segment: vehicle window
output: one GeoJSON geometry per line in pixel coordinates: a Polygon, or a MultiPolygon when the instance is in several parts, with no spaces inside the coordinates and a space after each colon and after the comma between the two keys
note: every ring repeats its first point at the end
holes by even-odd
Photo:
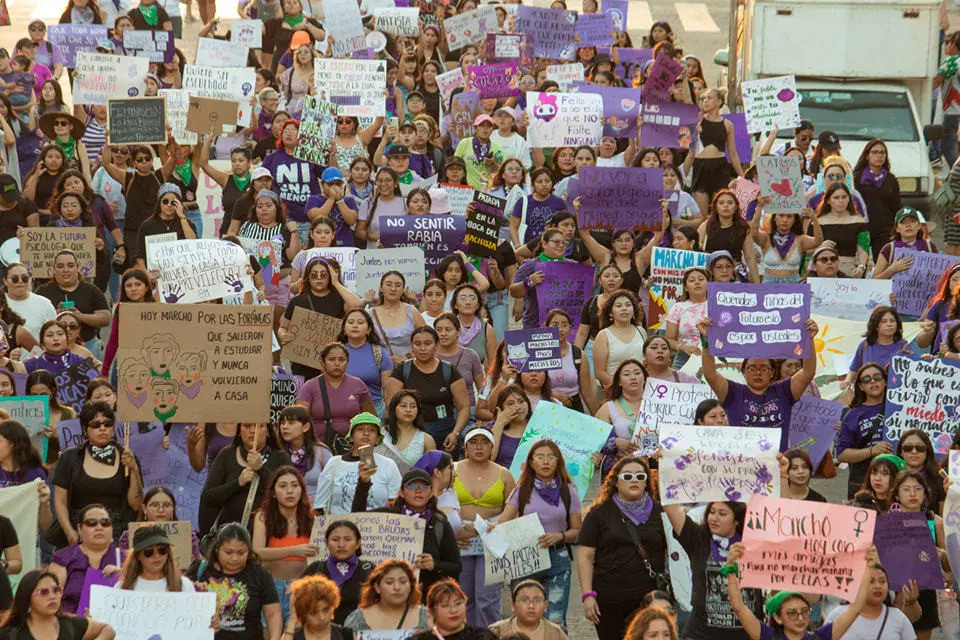
{"type": "MultiPolygon", "coordinates": [[[[816,131],[833,130],[843,139],[864,140],[879,138],[889,142],[916,141],[920,139],[915,124],[906,93],[896,93],[849,90],[800,90],[802,100],[799,109],[801,118],[811,120],[816,126],[816,131]]],[[[788,138],[793,132],[787,132],[788,138]]]]}

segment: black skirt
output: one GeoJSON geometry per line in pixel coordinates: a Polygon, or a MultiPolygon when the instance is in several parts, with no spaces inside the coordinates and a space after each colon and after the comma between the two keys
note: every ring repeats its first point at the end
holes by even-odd
{"type": "Polygon", "coordinates": [[[690,192],[703,192],[708,194],[712,197],[717,191],[728,187],[733,174],[732,165],[724,158],[695,158],[693,165],[693,179],[690,188],[690,192]]]}

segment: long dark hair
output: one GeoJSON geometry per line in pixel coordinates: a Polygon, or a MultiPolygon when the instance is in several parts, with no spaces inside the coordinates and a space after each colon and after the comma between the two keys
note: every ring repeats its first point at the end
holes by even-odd
{"type": "Polygon", "coordinates": [[[935,289],[935,293],[926,307],[921,317],[925,317],[932,308],[939,302],[946,302],[952,299],[955,292],[950,290],[950,281],[953,274],[960,270],[960,263],[956,263],[946,268],[939,278],[935,289]]]}
{"type": "MultiPolygon", "coordinates": [[[[862,406],[867,398],[866,394],[860,385],[861,378],[864,372],[872,368],[876,369],[886,377],[887,371],[880,365],[872,362],[863,364],[857,371],[855,376],[853,396],[849,406],[852,408],[862,406]]],[[[885,403],[885,393],[883,403],[885,403]]]]}
{"type": "Polygon", "coordinates": [[[156,485],[147,490],[144,494],[141,509],[141,513],[146,521],[146,506],[152,498],[158,495],[164,495],[170,498],[173,505],[172,520],[177,522],[178,518],[176,510],[176,499],[172,491],[166,487],[161,485],[156,485]]]}
{"type": "Polygon", "coordinates": [[[387,434],[389,434],[393,443],[397,444],[399,435],[398,432],[399,427],[396,416],[396,408],[401,400],[408,397],[413,399],[417,406],[417,414],[413,422],[413,426],[419,430],[423,430],[423,413],[422,402],[418,392],[410,389],[401,389],[392,397],[383,420],[383,426],[387,434]]]}
{"type": "Polygon", "coordinates": [[[719,199],[724,196],[732,197],[735,204],[735,209],[732,221],[734,229],[737,231],[738,238],[742,233],[744,238],[749,231],[749,226],[745,219],[739,202],[734,192],[729,189],[720,189],[714,196],[710,203],[707,221],[707,232],[708,236],[714,237],[720,232],[721,226],[716,206],[719,199]]]}
{"type": "Polygon", "coordinates": [[[741,502],[723,501],[708,502],[703,513],[701,532],[701,538],[704,543],[710,540],[711,535],[708,523],[709,514],[711,509],[714,504],[723,504],[730,508],[733,514],[736,525],[736,532],[742,534],[745,522],[746,512],[746,504],[741,502]]]}
{"type": "Polygon", "coordinates": [[[128,280],[135,279],[146,285],[146,292],[142,302],[147,303],[151,303],[156,301],[153,292],[153,287],[148,274],[144,269],[135,267],[125,270],[122,276],[120,286],[120,295],[119,302],[131,302],[126,293],[124,285],[128,280]]]}
{"type": "Polygon", "coordinates": [[[627,298],[633,306],[634,311],[631,323],[636,326],[640,319],[640,305],[636,296],[623,288],[610,294],[603,306],[600,312],[600,320],[601,328],[605,328],[613,326],[612,313],[614,303],[620,298],[627,298]]]}
{"type": "Polygon", "coordinates": [[[643,364],[635,358],[628,358],[619,364],[612,377],[612,381],[609,393],[610,400],[615,400],[623,396],[623,389],[620,381],[623,369],[629,365],[635,365],[640,368],[643,374],[645,384],[649,377],[648,372],[643,364]]]}
{"type": "MultiPolygon", "coordinates": [[[[97,0],[89,0],[88,8],[92,10],[93,14],[93,20],[92,24],[98,25],[103,24],[98,3],[97,0]]],[[[73,0],[67,0],[67,5],[59,20],[60,24],[67,24],[72,22],[72,18],[71,13],[74,6],[73,0]]]]}
{"type": "Polygon", "coordinates": [[[232,541],[239,541],[245,543],[248,548],[247,566],[253,563],[259,563],[259,557],[254,550],[250,534],[247,529],[238,523],[234,522],[225,525],[220,528],[217,533],[206,558],[208,564],[208,568],[218,562],[218,555],[221,547],[226,543],[232,541]]]}
{"type": "Polygon", "coordinates": [[[312,530],[313,512],[307,488],[303,477],[297,469],[290,465],[282,465],[275,470],[268,481],[261,513],[265,523],[267,539],[293,535],[300,536],[309,535],[312,530]],[[275,493],[275,487],[278,479],[287,475],[291,475],[295,477],[301,488],[301,495],[296,510],[297,531],[289,531],[287,519],[279,510],[279,505],[275,493]]]}
{"type": "Polygon", "coordinates": [[[10,443],[12,450],[12,457],[16,466],[15,472],[19,479],[27,468],[42,468],[43,463],[37,450],[26,430],[19,422],[12,420],[0,421],[0,435],[10,443]]]}
{"type": "MultiPolygon", "coordinates": [[[[31,601],[33,593],[36,589],[39,582],[45,578],[50,578],[57,586],[61,586],[56,575],[46,570],[36,569],[28,572],[21,578],[7,619],[2,628],[18,629],[26,626],[27,618],[31,610],[31,601]]],[[[56,615],[61,616],[61,609],[57,609],[56,615]]],[[[17,637],[14,632],[13,637],[17,637]]]]}
{"type": "MultiPolygon", "coordinates": [[[[61,194],[65,192],[65,181],[71,177],[80,179],[84,185],[84,189],[82,195],[85,200],[92,205],[95,198],[103,198],[94,193],[91,186],[83,174],[79,171],[75,169],[69,169],[60,173],[51,197],[51,201],[56,201],[61,194]]],[[[55,84],[59,89],[59,84],[55,84]]]]}
{"type": "MultiPolygon", "coordinates": [[[[885,151],[888,151],[886,144],[882,139],[875,138],[868,141],[863,148],[860,156],[853,169],[853,177],[856,184],[859,185],[859,179],[862,172],[868,165],[869,154],[873,147],[879,144],[883,147],[885,151]]],[[[891,168],[888,152],[885,157],[883,169],[889,172],[891,168]]]]}
{"type": "Polygon", "coordinates": [[[618,476],[625,465],[632,463],[640,464],[644,469],[648,478],[645,484],[644,490],[649,496],[651,491],[650,486],[650,468],[648,463],[645,459],[638,457],[624,457],[617,461],[604,478],[596,497],[590,507],[592,509],[610,501],[617,491],[618,476]]]}
{"type": "Polygon", "coordinates": [[[303,447],[306,452],[306,469],[312,469],[316,460],[316,446],[327,446],[316,442],[316,436],[312,427],[309,410],[300,405],[293,405],[284,408],[279,413],[276,427],[277,433],[278,445],[285,450],[287,444],[283,437],[279,426],[285,421],[299,422],[305,425],[311,424],[311,427],[303,431],[303,447]]]}
{"type": "Polygon", "coordinates": [[[344,316],[341,326],[341,331],[336,340],[345,345],[348,343],[348,338],[345,332],[346,323],[349,317],[354,314],[358,314],[362,315],[368,325],[368,331],[366,337],[366,342],[372,345],[376,345],[383,346],[379,335],[374,327],[374,323],[369,313],[363,309],[354,309],[347,312],[344,316]]]}
{"type": "Polygon", "coordinates": [[[49,399],[49,404],[51,409],[61,411],[65,409],[58,400],[58,388],[55,376],[47,370],[39,369],[30,373],[27,377],[25,387],[28,395],[31,395],[30,390],[33,385],[40,384],[45,386],[50,390],[49,399]]]}
{"type": "Polygon", "coordinates": [[[815,214],[818,217],[825,214],[829,214],[831,209],[829,201],[833,194],[838,190],[843,190],[848,196],[847,212],[851,215],[859,215],[855,208],[853,196],[850,190],[844,182],[835,182],[826,188],[822,199],[815,214]]]}
{"type": "Polygon", "coordinates": [[[903,443],[908,437],[915,436],[919,438],[926,447],[925,457],[923,467],[927,477],[927,483],[935,481],[938,481],[940,468],[937,463],[934,448],[931,439],[927,433],[919,429],[910,429],[903,432],[898,441],[896,449],[896,455],[903,458],[903,443]]]}
{"type": "Polygon", "coordinates": [[[518,505],[528,505],[534,488],[534,482],[537,476],[533,468],[533,457],[536,450],[546,446],[556,458],[557,465],[554,478],[558,481],[559,485],[570,485],[573,481],[567,469],[562,452],[556,443],[549,439],[541,439],[532,444],[528,452],[517,484],[518,498],[518,505]]]}

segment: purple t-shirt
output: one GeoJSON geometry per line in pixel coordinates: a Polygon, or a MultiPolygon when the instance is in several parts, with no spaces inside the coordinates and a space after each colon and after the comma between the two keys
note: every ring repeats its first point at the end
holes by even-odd
{"type": "Polygon", "coordinates": [[[857,372],[863,364],[870,363],[876,364],[886,368],[889,364],[893,356],[903,351],[904,347],[909,343],[902,339],[889,345],[884,345],[877,343],[869,346],[864,339],[858,346],[849,370],[853,372],[857,372]]]}
{"type": "Polygon", "coordinates": [[[262,164],[272,175],[280,198],[286,207],[290,220],[300,223],[306,223],[305,205],[309,197],[314,194],[320,193],[320,176],[324,168],[292,156],[282,149],[278,149],[266,156],[262,164]]]}
{"type": "Polygon", "coordinates": [[[728,390],[723,405],[730,425],[780,429],[780,452],[786,451],[788,447],[789,426],[792,408],[796,401],[793,397],[790,387],[791,380],[787,379],[772,384],[762,396],[754,393],[744,384],[727,380],[728,390]]]}
{"type": "MultiPolygon", "coordinates": [[[[833,640],[832,631],[832,622],[812,631],[806,631],[804,635],[804,640],[833,640]]],[[[760,640],[786,640],[786,636],[781,632],[776,631],[773,627],[761,622],[760,640]]]]}
{"type": "MultiPolygon", "coordinates": [[[[556,507],[542,499],[535,489],[531,491],[529,502],[524,509],[524,515],[535,513],[539,516],[540,521],[545,533],[565,533],[568,529],[565,508],[562,499],[556,507]]],[[[570,496],[570,514],[580,513],[583,508],[575,485],[569,484],[570,496]]],[[[519,508],[519,484],[508,498],[507,503],[519,508]]]]}
{"type": "MultiPolygon", "coordinates": [[[[344,221],[336,205],[335,204],[327,215],[334,223],[336,228],[335,235],[336,246],[340,246],[353,247],[355,242],[353,230],[344,221]]],[[[305,213],[314,208],[319,208],[325,205],[328,199],[321,194],[313,194],[307,200],[304,206],[305,213]]],[[[343,199],[345,205],[352,210],[359,213],[359,203],[351,196],[345,196],[343,199]]]]}
{"type": "Polygon", "coordinates": [[[42,468],[28,468],[18,472],[10,472],[0,469],[0,488],[18,486],[30,483],[35,479],[46,480],[47,476],[46,471],[42,468]]]}
{"type": "Polygon", "coordinates": [[[520,441],[520,437],[513,437],[505,434],[501,434],[500,444],[496,458],[494,462],[508,469],[510,468],[515,457],[518,446],[520,441]]]}
{"type": "MultiPolygon", "coordinates": [[[[566,205],[562,199],[552,194],[545,201],[539,201],[532,194],[526,198],[526,229],[522,242],[526,243],[542,235],[548,222],[555,213],[567,209],[566,205]]],[[[523,220],[523,213],[524,201],[517,202],[512,213],[513,217],[523,220]]]]}
{"type": "MultiPolygon", "coordinates": [[[[531,287],[527,289],[524,301],[522,316],[522,325],[524,329],[538,328],[540,324],[539,319],[539,306],[535,287],[531,287]]],[[[531,259],[523,262],[518,269],[514,276],[513,283],[522,283],[534,273],[539,263],[537,259],[531,259]]]]}
{"type": "MultiPolygon", "coordinates": [[[[339,387],[337,389],[328,383],[327,392],[330,403],[329,413],[334,430],[341,435],[348,432],[350,419],[362,411],[361,406],[362,401],[372,402],[370,392],[362,380],[349,374],[345,374],[339,387]]],[[[326,430],[324,418],[324,408],[323,395],[319,385],[319,376],[307,381],[300,390],[297,401],[308,404],[315,433],[318,442],[323,442],[326,430]]]]}
{"type": "MultiPolygon", "coordinates": [[[[80,601],[87,570],[91,566],[88,557],[80,548],[78,544],[74,544],[54,552],[50,563],[64,567],[66,571],[66,582],[63,586],[62,607],[64,613],[74,614],[80,601]]],[[[112,564],[117,565],[117,547],[111,543],[103,557],[97,569],[103,569],[112,564]]],[[[124,555],[121,551],[121,561],[124,555]]]]}
{"type": "Polygon", "coordinates": [[[948,320],[950,303],[946,302],[940,300],[923,315],[923,319],[933,321],[936,325],[936,330],[931,352],[938,353],[940,345],[940,325],[948,320]]]}

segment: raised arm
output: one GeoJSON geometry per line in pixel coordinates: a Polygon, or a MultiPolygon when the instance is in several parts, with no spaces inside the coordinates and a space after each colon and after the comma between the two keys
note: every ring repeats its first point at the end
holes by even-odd
{"type": "Polygon", "coordinates": [[[701,335],[701,348],[702,368],[701,372],[704,379],[712,389],[721,403],[725,401],[729,388],[727,379],[720,374],[717,370],[714,356],[710,353],[709,344],[706,338],[708,327],[712,325],[710,318],[704,318],[697,325],[701,335]]]}
{"type": "Polygon", "coordinates": [[[816,374],[816,354],[815,339],[819,330],[816,321],[811,318],[807,320],[805,329],[809,332],[810,348],[810,355],[802,361],[802,369],[791,376],[790,388],[794,399],[798,401],[809,386],[816,374]]]}
{"type": "Polygon", "coordinates": [[[739,580],[736,573],[737,561],[743,554],[745,549],[743,543],[739,542],[730,547],[725,567],[721,570],[727,573],[727,590],[731,608],[737,616],[744,630],[752,640],[760,640],[762,626],[760,621],[744,602],[740,588],[739,580]]]}

